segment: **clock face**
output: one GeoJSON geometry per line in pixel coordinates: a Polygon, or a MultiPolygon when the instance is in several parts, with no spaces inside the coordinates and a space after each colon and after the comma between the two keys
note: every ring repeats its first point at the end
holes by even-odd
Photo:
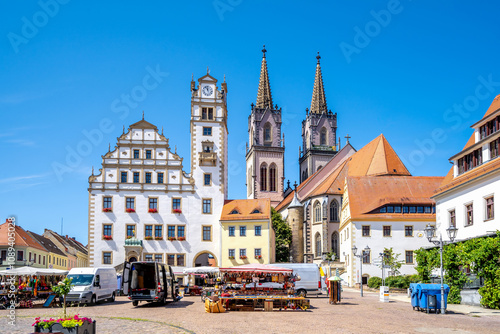
{"type": "Polygon", "coordinates": [[[203,95],[208,96],[212,95],[213,91],[212,87],[210,86],[204,86],[202,90],[203,95]]]}

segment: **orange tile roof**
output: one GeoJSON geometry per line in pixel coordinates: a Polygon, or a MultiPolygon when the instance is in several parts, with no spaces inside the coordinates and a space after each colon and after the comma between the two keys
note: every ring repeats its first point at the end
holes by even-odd
{"type": "MultiPolygon", "coordinates": [[[[15,246],[30,247],[41,250],[47,252],[45,248],[33,238],[22,228],[16,224],[15,229],[15,246]]],[[[7,220],[4,224],[0,225],[0,245],[4,246],[9,244],[8,239],[9,224],[7,220]]]]}
{"type": "Polygon", "coordinates": [[[475,134],[473,133],[470,137],[466,144],[462,150],[463,151],[472,146],[475,144],[475,134]]]}
{"type": "Polygon", "coordinates": [[[415,219],[432,219],[436,216],[433,214],[370,214],[368,213],[386,204],[434,204],[434,200],[430,198],[434,191],[442,181],[444,177],[425,177],[403,176],[385,176],[375,177],[366,176],[362,177],[347,177],[347,189],[349,193],[349,206],[352,219],[394,219],[396,216],[402,219],[414,220],[415,219]]]}
{"type": "Polygon", "coordinates": [[[480,166],[466,172],[454,178],[453,175],[453,166],[441,184],[440,187],[435,190],[434,196],[437,196],[451,189],[467,183],[467,182],[485,175],[494,171],[500,170],[500,158],[496,158],[491,160],[480,166]]]}
{"type": "Polygon", "coordinates": [[[495,112],[500,109],[500,94],[495,97],[487,111],[483,117],[484,118],[495,112]]]}
{"type": "Polygon", "coordinates": [[[224,205],[222,211],[220,220],[223,221],[248,220],[265,220],[270,219],[271,215],[271,204],[270,199],[243,199],[241,200],[234,200],[228,201],[224,205]],[[261,213],[251,213],[255,210],[259,210],[261,213]],[[235,210],[240,213],[232,214],[230,213],[235,210]]]}

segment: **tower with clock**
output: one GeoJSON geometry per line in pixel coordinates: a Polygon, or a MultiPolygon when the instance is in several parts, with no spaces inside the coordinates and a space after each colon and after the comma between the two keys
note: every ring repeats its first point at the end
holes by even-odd
{"type": "Polygon", "coordinates": [[[251,105],[251,113],[248,119],[249,145],[247,145],[246,156],[246,173],[247,199],[269,198],[273,207],[283,200],[284,170],[284,153],[285,149],[284,140],[284,136],[281,131],[282,118],[281,109],[277,105],[273,105],[267,66],[266,53],[267,51],[264,46],[261,68],[257,99],[256,104],[251,105]]]}

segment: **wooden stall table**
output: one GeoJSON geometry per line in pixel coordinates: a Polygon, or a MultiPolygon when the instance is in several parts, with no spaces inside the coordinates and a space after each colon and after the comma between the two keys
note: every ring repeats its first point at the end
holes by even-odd
{"type": "Polygon", "coordinates": [[[275,308],[281,309],[287,309],[290,302],[294,304],[295,308],[305,310],[310,307],[310,300],[303,297],[298,297],[259,295],[248,295],[246,296],[229,296],[219,297],[225,304],[227,310],[244,311],[254,311],[257,309],[263,309],[266,311],[271,311],[275,308]]]}

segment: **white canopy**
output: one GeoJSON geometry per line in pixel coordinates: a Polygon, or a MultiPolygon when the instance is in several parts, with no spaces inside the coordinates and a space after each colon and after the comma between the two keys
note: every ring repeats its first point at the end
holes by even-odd
{"type": "Polygon", "coordinates": [[[25,275],[36,275],[40,276],[59,275],[65,275],[69,272],[66,270],[53,269],[41,268],[37,268],[28,266],[24,266],[26,267],[22,267],[8,270],[2,270],[0,271],[0,275],[2,276],[11,275],[9,276],[16,275],[20,276],[25,275]]]}
{"type": "Polygon", "coordinates": [[[187,268],[183,269],[183,273],[186,274],[202,274],[217,273],[219,272],[219,268],[218,267],[202,266],[201,267],[187,268]]]}

